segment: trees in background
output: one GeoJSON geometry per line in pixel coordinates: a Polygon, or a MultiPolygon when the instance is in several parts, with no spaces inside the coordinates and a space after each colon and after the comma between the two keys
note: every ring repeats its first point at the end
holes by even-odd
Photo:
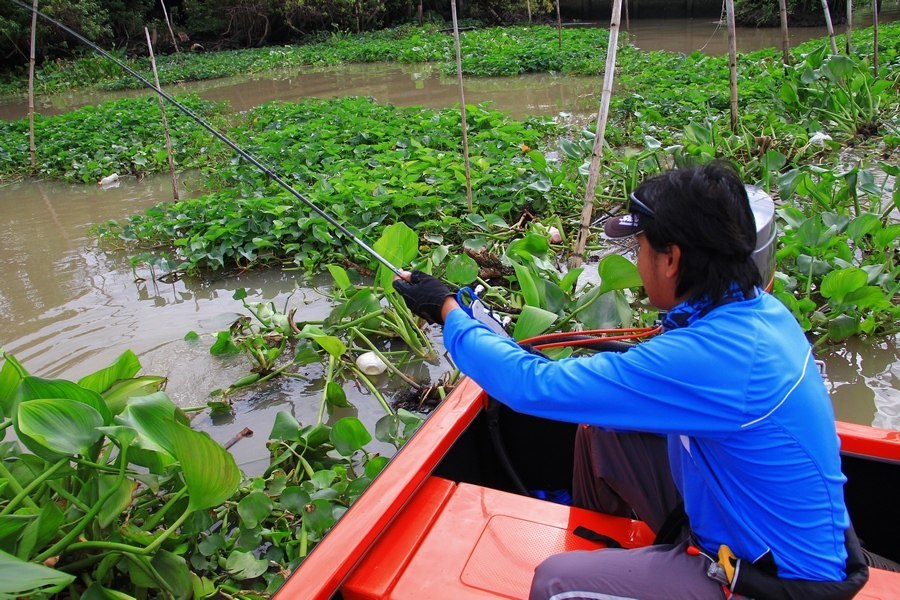
{"type": "MultiPolygon", "coordinates": [[[[751,26],[776,27],[780,25],[779,3],[772,0],[735,0],[735,6],[736,20],[741,24],[751,26]]],[[[826,24],[821,0],[788,0],[787,9],[791,26],[820,26],[826,24]]],[[[832,23],[841,23],[845,21],[847,0],[828,0],[832,23]]],[[[872,0],[854,0],[854,8],[858,9],[872,4],[872,0]]]]}
{"type": "MultiPolygon", "coordinates": [[[[162,6],[164,2],[180,47],[188,49],[195,42],[208,50],[294,43],[311,34],[340,31],[356,33],[419,20],[420,5],[425,19],[444,22],[449,18],[449,3],[445,0],[40,0],[39,9],[107,48],[144,53],[143,27],[155,32],[154,47],[163,53],[175,50],[166,25],[162,6]]],[[[28,61],[30,18],[28,13],[8,0],[0,0],[0,63],[3,69],[24,67],[28,61]]],[[[494,25],[526,22],[526,0],[466,0],[457,3],[461,17],[494,25]]],[[[736,0],[736,16],[740,23],[750,25],[775,26],[779,24],[778,3],[771,0],[736,0]]],[[[38,20],[38,61],[70,56],[78,47],[65,34],[38,20]]],[[[791,26],[824,23],[821,0],[787,0],[791,26]]],[[[531,0],[531,8],[539,20],[543,11],[550,16],[555,6],[551,0],[531,0]]],[[[829,0],[833,19],[836,23],[845,17],[847,0],[829,0]]],[[[856,0],[855,7],[871,5],[872,0],[856,0]]]]}

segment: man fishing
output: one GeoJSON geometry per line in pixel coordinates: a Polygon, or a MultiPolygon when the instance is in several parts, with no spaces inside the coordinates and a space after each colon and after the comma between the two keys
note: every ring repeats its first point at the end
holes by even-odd
{"type": "Polygon", "coordinates": [[[639,245],[637,266],[650,302],[664,312],[663,333],[620,354],[610,352],[556,361],[531,353],[466,314],[443,283],[421,272],[408,273],[393,283],[412,311],[429,321],[444,324],[444,342],[457,366],[499,401],[520,412],[581,425],[576,437],[573,494],[577,506],[643,519],[658,534],[682,506],[688,521],[666,542],[643,548],[571,552],[552,556],[536,568],[530,599],[727,598],[733,594],[757,598],[851,598],[869,577],[844,504],[838,440],[830,400],[804,334],[789,311],[778,300],[760,289],[760,274],[751,257],[756,244],[756,228],[745,188],[737,175],[722,163],[670,171],[641,183],[630,197],[628,214],[607,220],[604,233],[613,238],[635,236],[639,245]]]}

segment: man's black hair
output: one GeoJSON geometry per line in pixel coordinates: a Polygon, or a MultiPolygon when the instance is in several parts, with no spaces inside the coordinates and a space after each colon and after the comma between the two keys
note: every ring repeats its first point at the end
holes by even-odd
{"type": "Polygon", "coordinates": [[[752,295],[753,287],[761,285],[761,275],[752,257],[756,244],[756,226],[746,190],[738,175],[728,163],[717,162],[709,164],[672,170],[647,180],[635,189],[634,195],[656,213],[651,217],[641,214],[640,219],[648,242],[658,252],[665,251],[673,243],[682,249],[675,294],[678,298],[698,299],[705,296],[714,301],[721,299],[733,282],[747,295],[752,295]]]}

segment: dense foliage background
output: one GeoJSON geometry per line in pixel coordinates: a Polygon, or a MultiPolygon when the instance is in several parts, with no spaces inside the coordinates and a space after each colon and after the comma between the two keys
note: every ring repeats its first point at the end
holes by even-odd
{"type": "MultiPolygon", "coordinates": [[[[102,46],[125,49],[144,42],[143,28],[148,26],[159,52],[202,48],[207,50],[295,43],[318,33],[340,31],[359,32],[393,26],[412,21],[434,21],[442,23],[450,19],[450,2],[434,0],[162,0],[40,0],[38,9],[81,32],[102,46]],[[172,24],[172,34],[166,25],[164,7],[172,24]]],[[[5,66],[0,71],[23,67],[29,59],[30,15],[9,0],[0,0],[0,61],[5,66]]],[[[506,25],[527,20],[527,0],[467,0],[458,2],[460,19],[474,19],[489,25],[506,25]]],[[[768,0],[736,0],[736,16],[739,23],[754,26],[775,26],[779,24],[778,3],[768,0]]],[[[64,35],[47,24],[39,23],[37,49],[39,61],[71,56],[77,49],[64,35]]],[[[789,20],[794,26],[824,23],[821,0],[788,0],[789,20]]],[[[530,11],[536,21],[555,20],[555,4],[549,0],[530,0],[530,11]]],[[[846,0],[830,0],[833,22],[838,23],[845,19],[846,0]]],[[[859,0],[853,4],[857,8],[871,4],[871,0],[859,0]]],[[[608,20],[608,14],[596,14],[596,20],[608,20]]],[[[563,6],[562,19],[567,21],[563,6]]]]}

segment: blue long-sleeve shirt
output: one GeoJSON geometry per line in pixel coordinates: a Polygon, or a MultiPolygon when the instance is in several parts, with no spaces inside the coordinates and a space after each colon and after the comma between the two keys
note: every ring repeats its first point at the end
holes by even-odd
{"type": "Polygon", "coordinates": [[[771,549],[781,577],[831,581],[843,580],[846,555],[843,535],[850,522],[843,498],[844,477],[840,469],[839,444],[830,400],[813,358],[809,344],[789,311],[776,299],[762,292],[757,297],[719,306],[689,326],[666,332],[623,353],[598,353],[591,356],[550,361],[522,350],[514,341],[495,334],[460,310],[450,311],[444,327],[444,343],[459,368],[494,397],[517,411],[560,421],[590,424],[613,429],[667,434],[671,471],[684,499],[692,530],[703,549],[714,553],[726,543],[738,557],[753,562],[771,549]]]}

